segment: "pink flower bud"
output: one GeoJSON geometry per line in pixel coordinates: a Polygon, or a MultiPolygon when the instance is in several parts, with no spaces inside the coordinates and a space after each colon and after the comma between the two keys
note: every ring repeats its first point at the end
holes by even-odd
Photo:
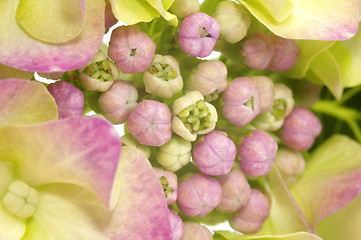
{"type": "Polygon", "coordinates": [[[278,71],[276,72],[286,71],[290,69],[296,64],[299,52],[298,47],[293,39],[287,39],[279,37],[275,35],[272,35],[272,40],[273,44],[275,47],[274,53],[270,62],[267,68],[272,71],[278,71]]]}
{"type": "Polygon", "coordinates": [[[154,146],[160,146],[164,144],[169,141],[172,135],[171,124],[171,114],[169,108],[164,104],[157,101],[149,100],[142,100],[136,107],[134,111],[129,115],[127,123],[127,127],[130,133],[136,138],[138,142],[145,145],[154,146]]]}
{"type": "Polygon", "coordinates": [[[275,164],[281,175],[286,184],[292,184],[296,179],[303,171],[305,167],[305,161],[300,153],[298,152],[293,151],[286,148],[282,148],[278,150],[277,155],[275,159],[275,164]]]}
{"type": "Polygon", "coordinates": [[[227,79],[227,69],[224,63],[218,60],[212,61],[204,61],[199,64],[198,65],[195,72],[190,76],[189,81],[189,86],[190,90],[199,91],[204,97],[205,95],[206,100],[216,100],[219,94],[223,92],[226,88],[228,84],[227,79]],[[209,95],[212,99],[206,99],[209,95]]]}
{"type": "Polygon", "coordinates": [[[206,57],[211,54],[213,50],[220,33],[220,27],[217,21],[212,17],[204,13],[198,12],[185,18],[180,25],[179,34],[179,43],[183,51],[188,54],[192,56],[199,57],[206,57]]]}
{"type": "Polygon", "coordinates": [[[265,76],[254,76],[250,78],[254,81],[254,82],[260,95],[261,107],[260,113],[264,113],[268,112],[272,109],[274,100],[274,92],[273,88],[274,86],[273,81],[269,78],[265,76]]]}
{"type": "Polygon", "coordinates": [[[189,178],[182,180],[179,184],[178,188],[178,192],[177,203],[180,210],[185,214],[189,216],[204,216],[211,212],[216,206],[220,203],[222,194],[221,186],[217,180],[213,178],[200,173],[189,176],[189,178]]]}
{"type": "Polygon", "coordinates": [[[194,222],[184,222],[184,233],[182,239],[183,240],[212,240],[213,238],[212,234],[206,227],[194,222]]]}
{"type": "Polygon", "coordinates": [[[233,169],[227,174],[219,177],[218,180],[220,182],[222,190],[222,199],[220,204],[216,208],[221,211],[230,213],[237,211],[241,207],[246,204],[249,200],[251,192],[250,186],[243,172],[239,169],[233,169]]]}
{"type": "Polygon", "coordinates": [[[175,213],[171,210],[169,210],[169,218],[172,231],[173,240],[178,240],[182,239],[182,238],[184,231],[184,224],[181,218],[175,213]]]}
{"type": "Polygon", "coordinates": [[[266,68],[269,64],[272,58],[274,51],[274,46],[269,36],[264,33],[260,32],[253,32],[252,34],[244,39],[241,44],[241,56],[244,62],[249,68],[257,70],[262,70],[266,68]]]}
{"type": "Polygon", "coordinates": [[[165,196],[167,201],[167,205],[170,205],[176,202],[177,196],[178,185],[177,180],[177,175],[176,175],[172,172],[153,167],[153,170],[156,176],[159,180],[163,188],[165,196]]]}
{"type": "Polygon", "coordinates": [[[118,66],[123,73],[137,73],[146,71],[150,65],[155,54],[156,46],[152,39],[142,32],[138,26],[134,25],[127,26],[121,26],[113,30],[109,44],[108,55],[118,66]]]}
{"type": "Polygon", "coordinates": [[[263,223],[267,218],[269,214],[270,208],[267,198],[258,190],[252,189],[250,198],[248,203],[240,208],[236,216],[231,219],[230,222],[231,227],[238,231],[247,234],[255,233],[261,230],[263,223]]]}
{"type": "Polygon", "coordinates": [[[82,92],[77,88],[71,84],[67,82],[63,81],[59,81],[49,85],[48,90],[55,100],[58,108],[59,119],[76,116],[81,116],[83,112],[84,104],[84,96],[82,92]]]}
{"type": "Polygon", "coordinates": [[[260,96],[255,84],[250,78],[246,77],[238,77],[240,78],[233,79],[229,86],[225,90],[222,97],[224,105],[222,110],[225,117],[228,120],[234,125],[240,127],[245,125],[252,121],[260,112],[261,106],[260,96]]]}
{"type": "Polygon", "coordinates": [[[133,111],[137,104],[138,95],[137,91],[135,87],[129,83],[122,81],[116,81],[108,90],[100,95],[98,102],[100,108],[105,118],[114,124],[119,124],[124,123],[127,119],[130,113],[133,111]]]}
{"type": "Polygon", "coordinates": [[[263,176],[267,174],[271,169],[273,165],[274,160],[276,156],[278,146],[276,141],[267,132],[260,130],[255,130],[248,136],[244,137],[241,143],[238,148],[238,153],[240,157],[240,166],[243,172],[251,176],[256,177],[263,176]]]}
{"type": "Polygon", "coordinates": [[[297,107],[293,109],[290,115],[285,118],[284,123],[282,128],[281,139],[283,144],[294,150],[299,151],[308,150],[313,144],[315,139],[320,133],[322,129],[321,123],[317,117],[310,111],[306,108],[302,107],[297,107]]]}
{"type": "Polygon", "coordinates": [[[208,175],[222,175],[226,174],[230,171],[233,166],[235,160],[236,154],[236,147],[232,140],[227,137],[223,132],[214,131],[204,136],[203,141],[197,143],[193,150],[193,160],[196,164],[199,170],[208,175]]]}

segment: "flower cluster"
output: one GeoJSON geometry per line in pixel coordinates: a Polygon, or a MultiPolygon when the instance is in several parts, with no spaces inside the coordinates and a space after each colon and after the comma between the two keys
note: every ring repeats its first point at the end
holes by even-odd
{"type": "MultiPolygon", "coordinates": [[[[358,207],[361,174],[361,130],[358,124],[361,114],[344,103],[361,93],[360,87],[343,92],[343,88],[360,85],[361,81],[348,75],[347,70],[361,74],[356,65],[361,44],[350,37],[361,38],[357,31],[361,7],[354,1],[333,1],[329,9],[324,9],[323,0],[311,7],[298,1],[273,2],[226,1],[170,0],[158,1],[140,0],[131,4],[126,0],[89,0],[40,2],[16,0],[12,3],[0,3],[9,26],[1,25],[7,33],[0,40],[0,75],[0,239],[14,240],[49,239],[167,240],[210,239],[317,239],[330,237],[329,229],[340,223],[338,218],[358,207]],[[341,122],[345,122],[357,140],[339,134],[334,136],[324,115],[339,119],[334,128],[348,135],[341,122]],[[233,231],[211,231],[207,226],[228,222],[233,231]],[[120,136],[113,125],[124,128],[124,135],[120,136]],[[109,43],[101,42],[106,32],[110,37],[109,43]],[[40,84],[38,75],[48,79],[40,84]],[[341,208],[337,214],[327,217],[341,208]],[[119,19],[124,23],[115,25],[119,19]]],[[[356,239],[360,235],[341,230],[350,240],[356,239]]]]}

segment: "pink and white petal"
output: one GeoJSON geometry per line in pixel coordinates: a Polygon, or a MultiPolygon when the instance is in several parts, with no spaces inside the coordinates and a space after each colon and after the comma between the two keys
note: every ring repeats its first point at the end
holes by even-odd
{"type": "Polygon", "coordinates": [[[282,21],[276,21],[263,4],[254,4],[254,0],[239,0],[257,19],[277,35],[285,38],[298,39],[329,40],[345,40],[350,38],[357,33],[360,13],[359,5],[358,1],[326,0],[312,1],[314,0],[291,0],[293,6],[292,11],[287,18],[282,21]]]}
{"type": "Polygon", "coordinates": [[[66,239],[89,240],[109,240],[105,233],[104,225],[109,214],[102,202],[89,192],[77,186],[69,184],[50,184],[37,189],[39,196],[39,202],[35,214],[27,221],[26,228],[26,233],[22,240],[47,239],[66,239]]]}
{"type": "Polygon", "coordinates": [[[2,21],[0,21],[0,31],[7,34],[0,34],[0,63],[26,71],[47,73],[48,72],[63,72],[80,68],[86,65],[96,53],[101,46],[104,33],[104,18],[105,0],[86,0],[87,12],[86,22],[80,35],[74,39],[62,44],[49,44],[35,39],[28,35],[19,25],[16,20],[16,10],[19,4],[20,0],[14,0],[12,1],[0,1],[0,12],[2,16],[2,21]]]}
{"type": "Polygon", "coordinates": [[[23,124],[32,124],[55,120],[58,118],[58,113],[57,106],[54,99],[48,91],[46,87],[40,83],[31,81],[16,79],[0,80],[0,126],[23,124]]]}
{"type": "Polygon", "coordinates": [[[13,78],[29,80],[34,76],[34,73],[32,72],[23,71],[13,68],[7,66],[2,64],[0,64],[0,80],[9,78],[13,78]]]}
{"type": "Polygon", "coordinates": [[[291,192],[294,196],[310,225],[314,229],[320,220],[328,216],[343,207],[359,194],[361,190],[361,145],[345,136],[339,135],[334,135],[320,146],[311,156],[308,160],[306,169],[296,183],[292,185],[291,192]]]}
{"type": "Polygon", "coordinates": [[[113,208],[116,203],[119,191],[119,187],[117,184],[113,185],[120,156],[121,148],[121,141],[114,127],[108,121],[94,117],[75,117],[46,123],[40,125],[22,126],[6,126],[0,129],[0,159],[4,159],[3,156],[13,156],[9,161],[17,163],[17,171],[19,178],[31,186],[36,187],[44,184],[55,183],[71,183],[83,187],[96,194],[108,207],[113,208]]]}
{"type": "Polygon", "coordinates": [[[62,43],[76,38],[82,31],[86,21],[87,16],[86,11],[85,0],[20,0],[16,13],[16,17],[17,21],[26,32],[36,39],[42,41],[52,43],[62,43]]]}
{"type": "Polygon", "coordinates": [[[118,170],[121,189],[118,202],[113,212],[113,218],[108,231],[109,236],[136,234],[143,240],[168,240],[172,238],[168,209],[165,196],[162,188],[158,179],[154,173],[149,162],[141,152],[134,147],[123,147],[122,154],[118,170]]]}

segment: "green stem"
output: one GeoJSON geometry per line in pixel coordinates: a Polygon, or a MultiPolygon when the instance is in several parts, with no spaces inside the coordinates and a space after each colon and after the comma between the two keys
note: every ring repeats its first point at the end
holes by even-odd
{"type": "Polygon", "coordinates": [[[350,99],[355,95],[361,91],[361,86],[360,86],[353,88],[349,90],[345,93],[344,94],[342,98],[339,102],[341,104],[345,103],[346,102],[350,99]]]}

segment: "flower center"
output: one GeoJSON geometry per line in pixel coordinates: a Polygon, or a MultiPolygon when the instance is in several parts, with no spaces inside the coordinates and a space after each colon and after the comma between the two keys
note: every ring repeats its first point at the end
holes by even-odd
{"type": "Polygon", "coordinates": [[[172,188],[169,185],[169,183],[167,179],[165,178],[167,177],[161,176],[159,179],[160,182],[163,188],[164,193],[166,198],[170,196],[173,192],[172,188]]]}
{"type": "Polygon", "coordinates": [[[136,53],[137,48],[135,48],[131,49],[131,51],[130,56],[133,57],[137,54],[136,53]]]}
{"type": "Polygon", "coordinates": [[[107,60],[102,61],[96,62],[95,62],[89,65],[85,68],[83,72],[87,75],[94,79],[105,82],[106,81],[112,81],[113,79],[112,69],[111,68],[107,60]]]}
{"type": "Polygon", "coordinates": [[[276,99],[274,102],[273,109],[272,107],[271,113],[275,118],[277,121],[283,119],[285,117],[286,111],[286,106],[287,104],[285,100],[283,99],[276,99]]]}
{"type": "Polygon", "coordinates": [[[205,38],[205,37],[209,38],[213,37],[211,35],[207,30],[207,29],[201,26],[200,25],[198,29],[199,31],[199,35],[201,38],[205,38]]]}
{"type": "Polygon", "coordinates": [[[254,111],[254,98],[252,95],[243,105],[247,106],[245,107],[251,108],[252,112],[254,111]]]}
{"type": "Polygon", "coordinates": [[[189,106],[183,110],[177,115],[179,118],[184,124],[187,129],[192,133],[205,130],[212,126],[211,117],[210,111],[204,102],[204,101],[200,100],[195,103],[194,104],[189,106]]]}
{"type": "Polygon", "coordinates": [[[153,75],[165,81],[172,80],[170,79],[174,79],[179,76],[178,75],[177,71],[173,69],[170,65],[166,64],[162,64],[158,62],[156,63],[150,67],[149,72],[153,75]]]}
{"type": "Polygon", "coordinates": [[[206,102],[209,102],[214,101],[218,99],[219,95],[216,91],[212,92],[211,94],[207,95],[204,97],[206,102]]]}
{"type": "Polygon", "coordinates": [[[10,213],[18,217],[18,218],[25,219],[31,217],[35,213],[39,200],[39,196],[37,191],[33,188],[29,186],[21,180],[14,180],[8,187],[8,191],[1,200],[3,207],[10,213]]]}

